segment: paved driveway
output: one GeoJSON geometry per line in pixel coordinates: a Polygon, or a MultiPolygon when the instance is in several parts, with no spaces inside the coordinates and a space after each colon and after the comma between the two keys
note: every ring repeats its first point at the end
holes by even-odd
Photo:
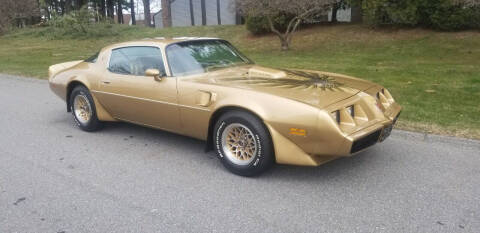
{"type": "Polygon", "coordinates": [[[213,153],[203,153],[204,143],[194,139],[123,123],[108,124],[102,132],[85,133],[75,127],[71,115],[66,113],[64,103],[50,92],[46,81],[0,75],[0,232],[265,232],[480,232],[480,142],[397,131],[386,141],[356,156],[337,160],[316,168],[287,166],[278,166],[259,178],[245,178],[233,175],[224,169],[213,153]]]}

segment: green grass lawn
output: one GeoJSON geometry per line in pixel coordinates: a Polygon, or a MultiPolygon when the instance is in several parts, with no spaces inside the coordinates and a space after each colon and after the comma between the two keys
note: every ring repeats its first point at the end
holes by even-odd
{"type": "Polygon", "coordinates": [[[358,25],[336,25],[334,26],[319,26],[301,30],[294,36],[291,51],[281,53],[278,39],[273,35],[255,37],[251,35],[241,26],[220,26],[175,28],[160,30],[141,27],[116,26],[112,28],[118,35],[101,37],[93,39],[49,39],[49,31],[44,28],[23,30],[0,37],[0,72],[42,78],[46,78],[48,66],[56,63],[86,58],[104,46],[116,42],[149,37],[166,36],[207,36],[224,38],[230,41],[248,56],[259,64],[272,67],[281,67],[315,69],[348,74],[380,83],[389,89],[396,99],[404,108],[399,124],[400,128],[468,137],[480,138],[480,32],[467,32],[445,33],[416,29],[388,30],[375,30],[358,25]]]}

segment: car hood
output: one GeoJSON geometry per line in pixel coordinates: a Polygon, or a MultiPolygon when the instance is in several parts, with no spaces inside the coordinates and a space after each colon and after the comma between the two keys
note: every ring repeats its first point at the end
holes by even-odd
{"type": "Polygon", "coordinates": [[[350,97],[370,88],[375,85],[374,83],[356,78],[338,74],[318,71],[286,69],[277,69],[267,68],[255,65],[247,65],[222,69],[208,73],[207,76],[183,79],[184,81],[238,88],[261,92],[290,99],[321,108],[327,107],[329,105],[350,97]]]}

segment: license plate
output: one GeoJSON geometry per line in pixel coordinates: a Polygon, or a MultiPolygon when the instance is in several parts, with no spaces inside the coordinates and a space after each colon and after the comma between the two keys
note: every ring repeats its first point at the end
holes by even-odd
{"type": "Polygon", "coordinates": [[[387,138],[389,137],[393,129],[393,124],[392,124],[388,126],[383,129],[381,135],[379,139],[380,142],[382,142],[387,138]]]}

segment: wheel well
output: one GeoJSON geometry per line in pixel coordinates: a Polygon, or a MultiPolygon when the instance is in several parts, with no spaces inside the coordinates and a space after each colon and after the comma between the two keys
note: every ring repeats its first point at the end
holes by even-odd
{"type": "MultiPolygon", "coordinates": [[[[207,152],[213,150],[213,132],[215,125],[217,121],[220,117],[221,116],[227,112],[234,111],[241,111],[246,112],[251,114],[259,119],[263,122],[263,119],[260,117],[255,113],[247,109],[241,107],[233,106],[227,106],[216,110],[212,115],[212,117],[210,118],[208,130],[207,141],[205,151],[207,152]]],[[[267,132],[269,135],[268,129],[267,127],[267,132]]]]}
{"type": "Polygon", "coordinates": [[[73,81],[69,83],[67,87],[66,98],[66,100],[67,112],[71,112],[70,99],[71,92],[72,92],[75,87],[80,86],[85,86],[84,84],[78,81],[73,81]]]}

